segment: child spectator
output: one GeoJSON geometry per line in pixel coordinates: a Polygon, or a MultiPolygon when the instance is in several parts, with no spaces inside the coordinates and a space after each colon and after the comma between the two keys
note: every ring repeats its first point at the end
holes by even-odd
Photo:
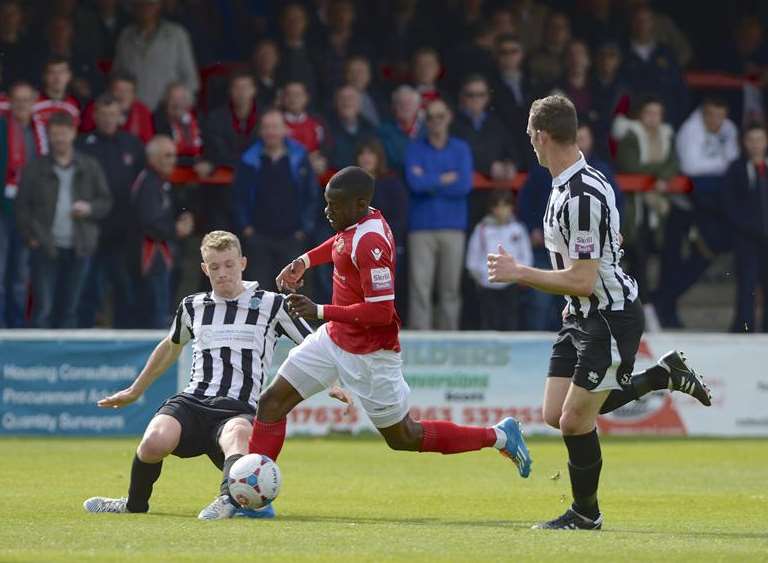
{"type": "Polygon", "coordinates": [[[533,263],[532,249],[525,225],[516,219],[514,212],[514,197],[511,191],[504,189],[493,191],[489,199],[488,213],[474,229],[469,240],[466,261],[466,266],[471,276],[477,285],[477,295],[480,312],[480,330],[516,330],[518,326],[518,305],[519,289],[516,284],[506,284],[492,283],[488,281],[487,257],[489,253],[495,253],[500,245],[521,264],[529,266],[533,263]]]}

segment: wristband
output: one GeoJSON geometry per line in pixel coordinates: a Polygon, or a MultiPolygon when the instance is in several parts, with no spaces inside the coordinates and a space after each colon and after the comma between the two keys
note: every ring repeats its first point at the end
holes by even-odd
{"type": "Polygon", "coordinates": [[[304,253],[297,259],[300,260],[304,263],[305,267],[305,269],[309,269],[310,267],[310,260],[307,253],[304,253]]]}
{"type": "Polygon", "coordinates": [[[317,305],[317,318],[320,320],[324,320],[324,317],[323,312],[324,306],[322,305],[317,305]]]}

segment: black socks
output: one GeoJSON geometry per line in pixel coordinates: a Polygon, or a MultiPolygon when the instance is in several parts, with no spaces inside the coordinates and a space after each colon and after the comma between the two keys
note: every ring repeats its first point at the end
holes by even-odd
{"type": "Polygon", "coordinates": [[[600,444],[596,429],[586,434],[567,436],[562,436],[569,453],[569,460],[568,465],[574,502],[573,509],[581,515],[593,520],[597,519],[600,513],[597,496],[598,485],[602,462],[600,444]]]}
{"type": "Polygon", "coordinates": [[[160,475],[162,467],[162,461],[155,463],[146,463],[142,461],[135,455],[133,461],[128,495],[127,508],[129,512],[136,512],[140,513],[148,511],[149,505],[148,501],[152,493],[154,483],[156,482],[160,475]]]}
{"type": "Polygon", "coordinates": [[[623,386],[622,390],[612,390],[603,404],[600,410],[600,414],[606,414],[647,394],[652,391],[657,390],[667,389],[669,384],[669,373],[663,366],[655,365],[645,370],[631,375],[629,383],[623,386]]]}
{"type": "Polygon", "coordinates": [[[230,470],[236,461],[243,457],[243,454],[233,454],[224,460],[223,468],[222,472],[223,476],[220,488],[220,495],[228,495],[229,491],[228,482],[230,470]]]}

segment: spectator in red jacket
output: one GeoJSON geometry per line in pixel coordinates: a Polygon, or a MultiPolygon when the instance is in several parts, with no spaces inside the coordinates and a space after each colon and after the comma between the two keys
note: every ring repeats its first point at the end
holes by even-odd
{"type": "MultiPolygon", "coordinates": [[[[108,87],[108,92],[117,99],[121,110],[121,129],[139,137],[145,145],[154,135],[154,126],[151,111],[136,96],[136,80],[129,74],[120,72],[111,74],[108,87]]],[[[95,129],[95,125],[93,113],[94,109],[93,104],[89,104],[84,113],[81,129],[84,132],[89,132],[95,129]]]]}
{"type": "Polygon", "coordinates": [[[304,83],[296,81],[289,81],[283,87],[280,96],[284,119],[289,132],[289,136],[303,145],[308,152],[311,165],[316,174],[321,175],[327,170],[327,162],[321,151],[329,141],[326,126],[322,118],[308,114],[307,110],[310,100],[308,90],[304,83]]]}

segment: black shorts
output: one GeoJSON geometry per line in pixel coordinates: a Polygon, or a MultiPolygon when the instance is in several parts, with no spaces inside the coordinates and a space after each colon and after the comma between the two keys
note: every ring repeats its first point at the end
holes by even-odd
{"type": "Polygon", "coordinates": [[[554,344],[549,369],[549,377],[570,377],[575,385],[590,391],[598,391],[621,388],[622,384],[628,384],[644,328],[644,313],[641,302],[637,299],[622,311],[594,311],[586,317],[574,315],[567,316],[554,344]]]}
{"type": "Polygon", "coordinates": [[[223,464],[223,454],[218,442],[224,424],[230,419],[240,417],[252,423],[255,416],[255,409],[250,405],[239,400],[227,397],[208,397],[200,398],[187,393],[180,393],[166,400],[156,413],[168,415],[179,421],[182,429],[180,440],[178,445],[172,454],[182,458],[194,457],[206,454],[217,467],[221,468],[223,464]]]}

